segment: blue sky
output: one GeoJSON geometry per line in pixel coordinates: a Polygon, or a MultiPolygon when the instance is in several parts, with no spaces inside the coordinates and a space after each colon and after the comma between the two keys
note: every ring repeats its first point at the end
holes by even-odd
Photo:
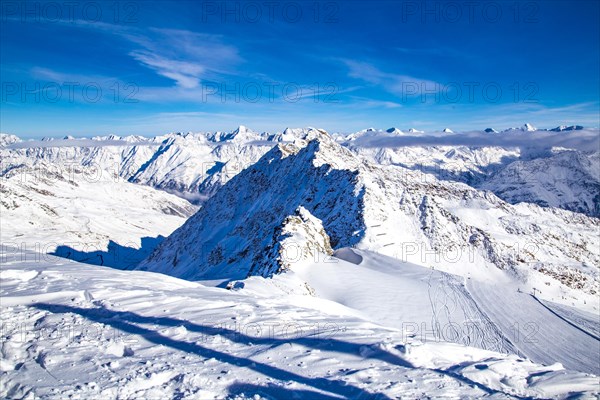
{"type": "Polygon", "coordinates": [[[242,123],[258,131],[281,131],[287,126],[318,126],[331,131],[352,132],[366,127],[435,130],[449,127],[456,131],[492,127],[500,129],[529,122],[544,128],[564,124],[599,126],[600,10],[598,1],[487,2],[403,1],[273,1],[98,2],[94,1],[52,2],[1,2],[1,131],[31,138],[62,135],[89,136],[111,133],[153,135],[174,131],[231,130],[242,123]]]}

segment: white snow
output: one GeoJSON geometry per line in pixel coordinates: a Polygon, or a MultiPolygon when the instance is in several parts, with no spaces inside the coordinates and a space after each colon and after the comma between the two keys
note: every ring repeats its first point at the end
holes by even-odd
{"type": "MultiPolygon", "coordinates": [[[[300,263],[292,268],[294,272],[274,277],[273,286],[288,288],[298,286],[296,280],[304,282],[314,290],[314,295],[345,306],[346,312],[384,326],[396,328],[403,332],[404,338],[411,337],[424,342],[452,342],[508,354],[514,354],[548,365],[561,363],[565,368],[600,375],[600,354],[589,350],[600,346],[597,334],[600,324],[597,317],[567,306],[547,305],[505,277],[503,285],[487,283],[473,278],[465,278],[369,252],[346,248],[342,253],[346,257],[351,253],[361,257],[360,263],[352,263],[337,259],[333,261],[324,257],[317,261],[300,263]],[[550,307],[560,307],[559,312],[569,315],[569,320],[550,307]]],[[[248,280],[244,290],[253,292],[267,284],[260,280],[248,280]]]]}
{"type": "Polygon", "coordinates": [[[50,163],[40,163],[35,167],[21,166],[13,169],[2,177],[0,207],[2,218],[2,228],[0,232],[1,247],[11,247],[35,252],[38,259],[56,258],[48,254],[56,254],[76,261],[122,268],[131,268],[148,256],[155,246],[195,212],[196,208],[183,199],[149,187],[133,184],[99,169],[81,167],[65,169],[50,163]]]}
{"type": "MultiPolygon", "coordinates": [[[[251,291],[227,291],[148,272],[121,271],[67,261],[57,262],[8,260],[2,265],[31,278],[26,282],[2,279],[2,347],[0,396],[14,398],[28,397],[35,398],[253,398],[354,398],[437,397],[525,396],[538,398],[565,397],[574,392],[592,395],[597,391],[597,377],[563,369],[560,365],[542,366],[517,356],[437,341],[423,341],[355,316],[328,311],[327,305],[320,308],[321,302],[306,302],[312,306],[299,306],[296,296],[282,296],[280,290],[259,296],[251,291]]],[[[268,285],[273,281],[256,278],[268,285]]]]}

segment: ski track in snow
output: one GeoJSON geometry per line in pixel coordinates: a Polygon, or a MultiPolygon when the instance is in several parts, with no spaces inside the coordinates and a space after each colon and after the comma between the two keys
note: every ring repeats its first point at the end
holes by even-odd
{"type": "Polygon", "coordinates": [[[548,306],[542,301],[536,297],[532,295],[533,300],[534,299],[542,306],[554,315],[560,319],[574,328],[587,335],[600,343],[600,338],[592,333],[579,326],[555,311],[550,307],[548,306]]]}
{"type": "Polygon", "coordinates": [[[549,310],[535,298],[528,294],[518,292],[502,287],[472,281],[468,283],[469,291],[485,311],[494,316],[494,321],[505,335],[529,358],[534,361],[546,365],[559,362],[566,368],[594,374],[600,374],[600,342],[586,332],[549,310]]]}
{"type": "Polygon", "coordinates": [[[522,356],[516,347],[507,339],[493,322],[479,307],[465,288],[464,284],[460,282],[459,278],[443,272],[438,273],[442,277],[440,285],[431,286],[432,271],[428,284],[428,292],[433,315],[432,324],[437,338],[448,341],[499,352],[516,354],[522,356]],[[453,319],[452,315],[458,311],[462,316],[459,320],[453,319]]]}

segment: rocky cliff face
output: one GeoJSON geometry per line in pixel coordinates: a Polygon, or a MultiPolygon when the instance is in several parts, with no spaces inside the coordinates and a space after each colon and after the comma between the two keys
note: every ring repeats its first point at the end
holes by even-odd
{"type": "Polygon", "coordinates": [[[315,217],[303,206],[299,206],[294,215],[286,217],[282,225],[275,229],[272,242],[267,248],[265,254],[253,261],[253,268],[248,272],[252,276],[256,275],[267,277],[290,270],[295,263],[309,261],[319,261],[322,257],[333,254],[329,237],[322,225],[321,221],[315,217]]]}
{"type": "Polygon", "coordinates": [[[169,238],[141,267],[190,279],[217,279],[226,278],[239,279],[245,277],[252,271],[274,272],[263,264],[264,257],[274,245],[273,240],[282,226],[287,227],[291,221],[285,222],[289,216],[295,215],[300,206],[320,221],[333,247],[351,246],[358,243],[364,232],[362,213],[363,192],[357,180],[358,170],[335,168],[333,163],[343,164],[345,159],[356,165],[357,161],[354,156],[331,141],[317,139],[327,134],[312,129],[305,137],[292,144],[280,144],[262,157],[258,162],[234,177],[207,202],[203,208],[169,238]],[[332,160],[328,155],[334,145],[342,157],[332,160]]]}

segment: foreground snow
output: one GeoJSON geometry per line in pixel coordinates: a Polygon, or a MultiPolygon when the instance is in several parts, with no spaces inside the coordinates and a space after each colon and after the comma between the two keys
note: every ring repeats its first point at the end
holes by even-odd
{"type": "MultiPolygon", "coordinates": [[[[381,326],[354,315],[342,304],[309,296],[283,295],[277,290],[265,295],[251,290],[227,291],[148,272],[118,270],[81,264],[63,259],[36,261],[32,253],[23,253],[25,260],[4,253],[1,275],[2,317],[1,381],[0,396],[14,398],[67,398],[224,398],[309,398],[313,399],[423,397],[478,397],[489,395],[495,398],[526,397],[567,397],[574,394],[593,395],[598,383],[597,377],[565,370],[559,364],[540,366],[520,357],[461,345],[406,337],[400,330],[381,326]]],[[[253,277],[272,287],[273,280],[253,277]]]]}
{"type": "MultiPolygon", "coordinates": [[[[525,291],[506,274],[502,284],[470,279],[409,263],[375,253],[353,249],[344,249],[335,253],[351,262],[335,258],[323,258],[294,266],[292,272],[274,277],[271,282],[257,277],[244,281],[244,290],[264,294],[277,289],[290,292],[304,284],[310,287],[315,296],[343,305],[347,313],[389,327],[401,330],[406,338],[412,337],[424,342],[451,342],[509,354],[519,355],[547,365],[559,362],[568,369],[600,375],[600,352],[589,350],[600,348],[598,311],[588,313],[579,309],[540,300],[525,291]]],[[[498,282],[503,278],[499,274],[498,282]]]]}

